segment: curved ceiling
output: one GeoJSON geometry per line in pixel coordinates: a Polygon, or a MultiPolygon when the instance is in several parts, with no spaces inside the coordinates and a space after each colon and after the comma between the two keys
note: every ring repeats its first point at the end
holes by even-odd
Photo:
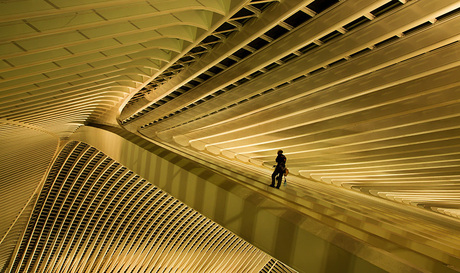
{"type": "MultiPolygon", "coordinates": [[[[271,168],[278,148],[285,151],[291,173],[308,179],[431,210],[460,219],[460,97],[458,76],[460,72],[460,4],[458,0],[305,0],[274,1],[266,0],[102,0],[94,1],[45,0],[1,1],[0,8],[0,121],[2,128],[2,156],[21,154],[17,159],[29,162],[32,155],[7,147],[11,143],[24,150],[31,149],[44,161],[25,175],[37,182],[62,137],[67,139],[78,127],[88,123],[113,123],[145,137],[184,149],[188,149],[265,168],[271,168]],[[39,143],[47,146],[43,151],[34,150],[39,143]]],[[[13,188],[14,181],[2,182],[2,194],[9,194],[26,187],[28,191],[15,199],[22,212],[7,210],[9,223],[25,226],[36,184],[13,188]]],[[[14,161],[0,167],[3,173],[15,169],[14,161]]],[[[12,234],[14,226],[1,225],[1,233],[12,234]]],[[[12,247],[0,250],[3,263],[12,247]]]]}
{"type": "Polygon", "coordinates": [[[56,153],[59,145],[59,139],[55,136],[26,124],[17,122],[11,122],[0,118],[0,220],[0,271],[2,272],[11,259],[18,241],[20,241],[21,235],[27,225],[37,197],[41,190],[42,180],[46,173],[49,166],[52,162],[54,154],[56,153]]]}
{"type": "Polygon", "coordinates": [[[296,272],[194,210],[131,171],[92,146],[74,141],[66,144],[57,157],[44,184],[30,221],[8,272],[154,272],[165,271],[188,272],[296,272]]]}
{"type": "Polygon", "coordinates": [[[155,140],[264,167],[272,167],[277,148],[284,149],[292,173],[318,181],[429,209],[455,217],[460,216],[460,192],[459,91],[460,31],[459,2],[454,0],[365,0],[245,1],[239,0],[115,1],[77,2],[68,0],[3,1],[0,5],[0,119],[36,127],[65,139],[84,123],[118,123],[124,128],[155,140]]]}
{"type": "Polygon", "coordinates": [[[81,1],[5,1],[1,3],[0,20],[0,57],[0,117],[10,120],[20,121],[42,127],[64,138],[89,119],[95,119],[117,107],[122,100],[126,99],[152,80],[155,75],[191,49],[218,25],[243,5],[245,1],[197,1],[193,0],[167,1],[114,1],[80,2],[81,1]]]}
{"type": "Polygon", "coordinates": [[[127,106],[120,115],[122,126],[149,138],[200,151],[269,168],[274,164],[277,149],[283,149],[288,158],[290,172],[310,179],[425,208],[459,218],[460,179],[459,104],[459,73],[460,49],[458,41],[460,25],[458,1],[285,1],[268,8],[255,21],[244,25],[241,30],[232,34],[222,46],[218,46],[170,80],[145,93],[144,97],[127,106]]]}

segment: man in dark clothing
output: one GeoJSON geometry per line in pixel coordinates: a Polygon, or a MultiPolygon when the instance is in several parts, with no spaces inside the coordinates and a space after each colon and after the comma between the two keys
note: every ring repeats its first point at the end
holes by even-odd
{"type": "Polygon", "coordinates": [[[279,188],[281,184],[282,179],[285,172],[286,166],[286,158],[283,154],[283,152],[282,150],[278,150],[276,160],[277,164],[275,167],[275,169],[272,175],[272,182],[270,186],[270,187],[274,187],[275,185],[275,178],[276,178],[278,183],[277,184],[276,188],[280,189],[279,188]],[[275,176],[279,175],[278,176],[278,177],[275,176]]]}

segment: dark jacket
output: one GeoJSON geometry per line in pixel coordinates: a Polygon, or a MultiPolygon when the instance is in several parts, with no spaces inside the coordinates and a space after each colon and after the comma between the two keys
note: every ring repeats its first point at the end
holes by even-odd
{"type": "Polygon", "coordinates": [[[284,168],[285,168],[286,161],[286,157],[282,154],[278,154],[277,158],[276,156],[277,168],[278,166],[284,168]]]}

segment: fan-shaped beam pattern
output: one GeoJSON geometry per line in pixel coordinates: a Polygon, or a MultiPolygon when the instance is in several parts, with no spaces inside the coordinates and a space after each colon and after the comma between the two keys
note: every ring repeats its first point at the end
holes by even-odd
{"type": "Polygon", "coordinates": [[[57,152],[60,143],[59,138],[55,135],[49,134],[46,129],[19,122],[15,122],[0,118],[0,182],[0,193],[2,197],[0,200],[0,213],[1,217],[0,226],[0,264],[2,268],[12,262],[17,244],[20,240],[21,235],[25,229],[36,199],[40,191],[43,180],[56,152],[57,152]]]}
{"type": "MultiPolygon", "coordinates": [[[[386,1],[367,1],[355,2],[345,2],[334,10],[337,12],[332,11],[329,17],[323,16],[313,22],[291,32],[290,35],[273,42],[258,53],[240,61],[236,64],[205,82],[168,104],[168,107],[160,107],[152,111],[144,118],[134,123],[142,125],[142,121],[151,116],[163,116],[182,108],[227,86],[257,71],[291,53],[311,43],[343,25],[374,9],[386,1]]],[[[260,26],[254,25],[250,25],[250,30],[259,30],[255,33],[260,35],[264,29],[266,30],[270,29],[270,25],[266,25],[265,28],[260,29],[260,26]]],[[[240,44],[233,45],[235,49],[247,44],[247,40],[243,40],[240,44]]],[[[245,87],[245,91],[247,94],[251,87],[245,87]]],[[[291,78],[296,78],[296,74],[290,73],[291,78]]],[[[245,37],[247,34],[243,32],[239,35],[245,37]]],[[[289,79],[289,78],[283,78],[283,82],[289,79]]],[[[149,96],[153,98],[156,93],[149,96]]],[[[209,66],[215,63],[208,63],[209,66]]]]}
{"type": "MultiPolygon", "coordinates": [[[[44,186],[19,252],[11,268],[12,272],[48,272],[52,271],[81,272],[121,272],[157,271],[163,269],[185,272],[210,272],[210,268],[222,272],[259,272],[272,258],[266,254],[155,186],[93,147],[79,142],[69,142],[62,150],[51,171],[44,186]]],[[[291,269],[282,265],[284,272],[295,272],[291,269]]]]}
{"type": "MultiPolygon", "coordinates": [[[[338,263],[322,261],[326,256],[334,261],[336,253],[331,256],[318,253],[317,236],[390,272],[395,266],[406,271],[411,271],[385,254],[393,253],[398,260],[420,265],[422,260],[424,270],[432,271],[431,259],[439,259],[448,264],[459,264],[455,252],[458,244],[457,233],[458,220],[391,202],[387,202],[337,187],[294,177],[288,177],[288,185],[280,190],[267,188],[270,170],[239,163],[243,168],[236,168],[233,162],[216,160],[212,155],[201,152],[186,152],[180,156],[157,146],[143,138],[105,126],[100,127],[118,134],[133,143],[120,145],[119,140],[103,130],[90,127],[81,128],[78,135],[80,139],[93,143],[102,150],[107,151],[145,175],[158,181],[158,185],[194,207],[199,208],[207,215],[223,223],[237,233],[247,237],[252,242],[268,252],[285,257],[286,262],[296,256],[290,265],[298,265],[300,271],[307,271],[319,263],[331,266],[338,263]],[[274,224],[277,220],[261,220],[272,213],[278,217],[287,217],[281,226],[274,224]],[[209,182],[204,184],[182,172],[189,170],[209,182]],[[251,196],[248,206],[240,204],[227,194],[245,199],[251,196]],[[277,238],[289,234],[298,234],[294,240],[277,238]],[[241,181],[236,184],[226,183],[227,179],[241,181]],[[272,200],[283,203],[283,208],[279,208],[272,200]],[[401,246],[408,255],[403,255],[398,250],[401,246]],[[208,173],[204,169],[213,169],[216,173],[208,173]],[[251,206],[256,207],[261,214],[255,212],[251,206]],[[199,192],[204,194],[198,197],[193,192],[199,192]],[[218,206],[207,205],[213,203],[216,199],[218,206]],[[220,180],[220,174],[225,175],[224,181],[220,180]],[[289,210],[294,207],[300,214],[289,210]],[[156,155],[166,160],[157,160],[156,155]],[[315,234],[311,237],[303,232],[315,234]],[[269,231],[278,235],[267,235],[269,231]],[[261,193],[266,197],[257,197],[261,193]],[[297,219],[294,223],[288,219],[297,219]],[[448,238],[440,234],[449,234],[448,238]],[[212,189],[213,185],[220,189],[212,189]],[[293,207],[284,205],[291,203],[293,207]],[[286,232],[278,232],[280,228],[286,232]],[[291,229],[291,223],[295,228],[291,229]]],[[[335,250],[331,244],[328,253],[335,250]]],[[[335,270],[318,269],[319,272],[335,270]]]]}
{"type": "MultiPolygon", "coordinates": [[[[130,105],[123,110],[120,116],[120,120],[125,120],[134,114],[168,95],[192,78],[196,77],[221,61],[240,48],[246,45],[265,32],[292,13],[312,2],[311,0],[298,0],[283,2],[263,12],[256,21],[243,28],[230,39],[222,46],[215,49],[212,54],[208,54],[204,56],[185,71],[181,73],[163,85],[160,86],[145,96],[144,100],[140,101],[134,105],[130,105]]],[[[214,92],[219,86],[215,86],[210,87],[214,80],[205,82],[205,84],[193,89],[193,92],[188,93],[175,100],[173,105],[169,105],[167,110],[158,109],[150,112],[144,117],[126,125],[131,128],[136,128],[143,124],[152,117],[163,115],[180,108],[209,94],[214,92]]],[[[226,74],[220,74],[218,78],[229,78],[226,74]]],[[[270,58],[265,57],[263,62],[269,62],[270,58]]],[[[275,54],[285,54],[284,51],[280,51],[275,54]]],[[[293,42],[293,46],[298,44],[293,42]]],[[[232,76],[230,80],[235,80],[232,76]]],[[[219,80],[221,85],[223,80],[219,80]]]]}
{"type": "MultiPolygon", "coordinates": [[[[74,119],[84,119],[95,118],[110,111],[125,98],[149,82],[154,74],[166,68],[170,62],[183,55],[212,29],[218,21],[231,15],[242,2],[229,0],[215,1],[101,1],[94,3],[77,3],[62,0],[21,2],[20,6],[12,2],[1,3],[2,17],[0,24],[0,56],[2,60],[0,67],[0,92],[1,102],[10,105],[19,105],[25,101],[30,104],[37,101],[36,107],[50,113],[56,109],[46,109],[40,101],[47,100],[52,106],[66,99],[73,100],[76,109],[84,109],[74,119]],[[91,109],[79,106],[75,96],[81,95],[83,106],[91,91],[95,102],[91,109]],[[101,100],[97,92],[103,88],[109,91],[124,90],[116,97],[107,97],[101,100]]],[[[8,119],[20,121],[26,116],[21,112],[9,111],[8,119]]],[[[33,118],[26,121],[34,122],[40,118],[33,118]]],[[[70,122],[71,115],[70,111],[66,111],[70,122]]],[[[69,133],[64,131],[62,137],[69,133]]]]}
{"type": "MultiPolygon", "coordinates": [[[[202,75],[204,80],[197,85],[190,77],[189,92],[164,100],[124,125],[127,129],[136,130],[145,136],[259,166],[272,167],[276,150],[283,149],[287,154],[291,173],[324,182],[359,190],[360,181],[376,187],[364,186],[362,191],[378,196],[378,181],[437,181],[442,189],[458,176],[458,160],[449,156],[448,150],[458,154],[458,109],[459,37],[458,1],[365,2],[345,1],[336,4],[295,27],[289,27],[289,19],[273,28],[285,33],[241,59],[237,53],[227,58],[236,60],[234,64],[217,66],[201,64],[208,71],[202,75]],[[208,73],[211,69],[222,70],[216,74],[208,73]]],[[[411,198],[407,186],[401,186],[404,190],[392,199],[413,204],[431,204],[428,194],[418,195],[428,197],[427,202],[411,198]]],[[[451,214],[457,206],[454,198],[446,193],[446,198],[441,202],[451,214]]],[[[178,77],[176,84],[187,82],[185,78],[178,77]]],[[[233,44],[237,50],[245,46],[233,44]]],[[[159,88],[175,87],[167,84],[159,88]]]]}
{"type": "MultiPolygon", "coordinates": [[[[270,71],[243,85],[233,88],[231,92],[225,93],[208,102],[202,104],[199,108],[184,112],[188,119],[202,117],[206,113],[210,113],[228,105],[238,102],[243,97],[249,97],[257,94],[293,79],[326,66],[341,58],[347,58],[354,53],[361,51],[366,45],[371,46],[403,32],[398,30],[388,33],[386,27],[391,20],[394,25],[401,24],[396,27],[410,29],[415,25],[411,20],[403,20],[398,18],[417,18],[419,7],[413,6],[408,10],[404,9],[404,14],[395,14],[396,18],[388,17],[386,19],[372,22],[367,26],[346,36],[339,42],[321,47],[317,50],[293,60],[289,64],[270,71]],[[385,30],[380,34],[375,28],[385,30]],[[411,25],[405,25],[410,21],[411,25]],[[333,52],[338,55],[331,54],[333,52]]],[[[441,47],[458,39],[458,34],[455,30],[459,25],[459,20],[452,20],[431,29],[405,39],[399,44],[395,44],[381,50],[376,50],[365,56],[360,57],[361,61],[351,59],[348,63],[343,63],[341,68],[337,67],[333,72],[326,76],[319,75],[315,78],[324,79],[323,86],[332,86],[359,76],[391,65],[437,47],[441,47]],[[449,32],[440,32],[439,28],[445,29],[449,32]]],[[[292,90],[293,85],[283,88],[287,91],[272,97],[272,99],[278,98],[276,103],[280,104],[287,100],[291,100],[318,91],[316,82],[316,86],[310,84],[307,90],[299,88],[299,90],[292,90]]],[[[179,114],[155,126],[157,131],[178,125],[181,119],[179,114]]],[[[290,40],[288,35],[285,44],[290,44],[291,41],[298,41],[298,38],[290,40]]],[[[262,106],[251,105],[253,109],[261,109],[262,106]]],[[[304,31],[308,31],[310,24],[303,27],[304,31]]],[[[425,18],[430,18],[434,15],[430,12],[425,18]]],[[[254,63],[250,56],[247,63],[254,63]]],[[[309,40],[314,40],[319,37],[309,37],[309,40]]],[[[270,103],[266,103],[265,108],[271,107],[270,103]]],[[[240,64],[235,64],[236,69],[240,64]]]]}

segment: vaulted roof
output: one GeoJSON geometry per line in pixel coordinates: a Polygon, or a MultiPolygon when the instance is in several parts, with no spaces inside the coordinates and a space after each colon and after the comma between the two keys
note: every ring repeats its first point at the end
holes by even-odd
{"type": "MultiPolygon", "coordinates": [[[[346,0],[297,0],[281,1],[259,0],[108,0],[89,1],[52,0],[27,0],[0,2],[0,112],[2,160],[31,163],[30,153],[21,153],[20,146],[41,158],[34,169],[24,170],[24,181],[38,181],[61,140],[65,140],[84,124],[108,124],[115,125],[152,140],[184,150],[211,154],[217,161],[222,159],[266,169],[272,168],[277,149],[284,149],[291,173],[301,178],[357,191],[368,195],[418,207],[454,218],[460,218],[460,128],[459,55],[460,3],[456,0],[346,0]]],[[[5,209],[9,222],[27,220],[14,218],[22,210],[30,210],[30,199],[38,184],[16,183],[16,179],[4,179],[1,195],[14,196],[15,210],[5,209]],[[20,189],[25,189],[22,194],[14,195],[20,189]]],[[[8,174],[18,164],[10,161],[0,166],[1,173],[8,174]]],[[[10,228],[6,223],[0,230],[7,233],[10,228]]]]}

